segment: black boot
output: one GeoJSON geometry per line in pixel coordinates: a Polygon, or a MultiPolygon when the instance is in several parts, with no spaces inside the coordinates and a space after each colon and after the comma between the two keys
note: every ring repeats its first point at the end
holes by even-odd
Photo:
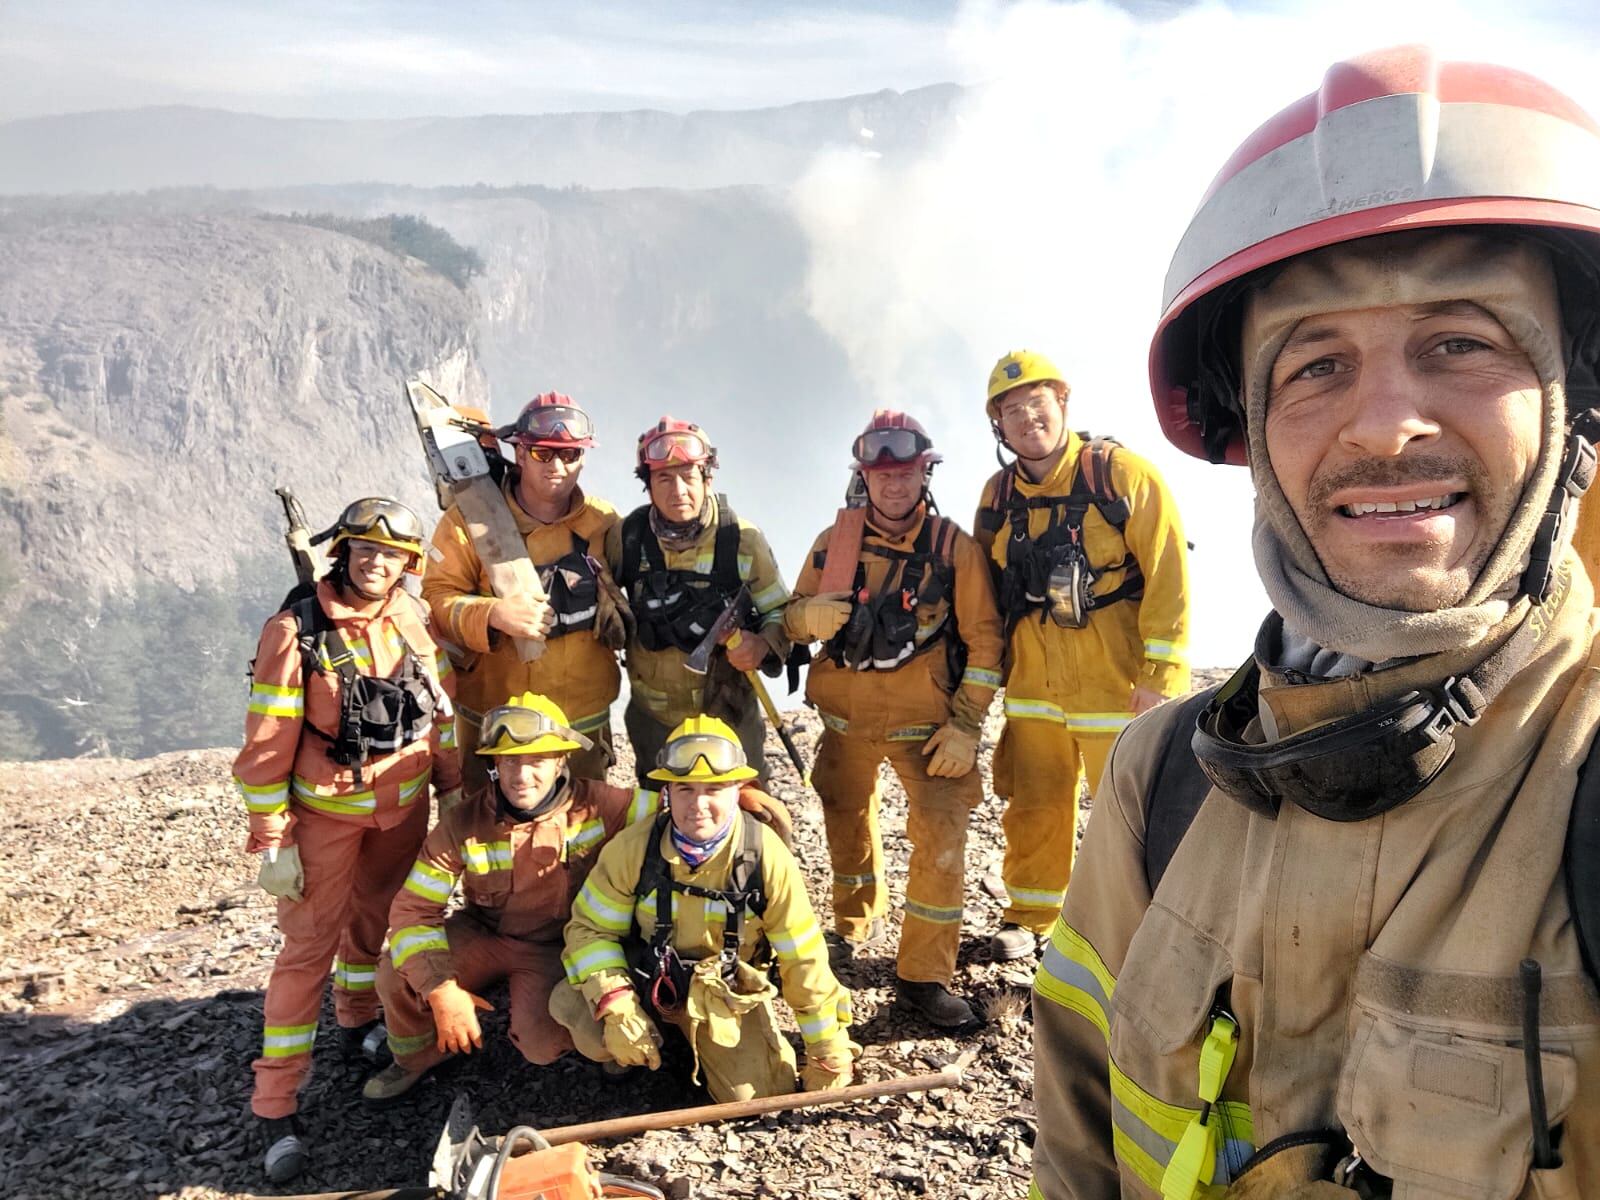
{"type": "Polygon", "coordinates": [[[259,1118],[264,1148],[264,1168],[268,1179],[273,1183],[284,1183],[298,1176],[305,1168],[308,1156],[307,1148],[294,1116],[280,1118],[259,1118]]]}
{"type": "Polygon", "coordinates": [[[387,1030],[381,1019],[374,1019],[361,1026],[353,1028],[340,1028],[342,1056],[348,1062],[363,1061],[382,1066],[393,1060],[387,1044],[387,1030]]]}
{"type": "Polygon", "coordinates": [[[966,1029],[975,1028],[983,1023],[967,1001],[953,994],[942,984],[934,982],[913,982],[897,979],[896,1007],[907,1011],[916,1012],[933,1025],[947,1029],[966,1029]]]}

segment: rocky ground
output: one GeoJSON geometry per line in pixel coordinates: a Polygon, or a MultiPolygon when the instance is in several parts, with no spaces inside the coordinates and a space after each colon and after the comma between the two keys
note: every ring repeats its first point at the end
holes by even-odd
{"type": "MultiPolygon", "coordinates": [[[[241,853],[244,821],[228,776],[230,750],[174,753],[143,761],[83,760],[0,765],[0,818],[9,831],[0,854],[0,1188],[7,1197],[221,1196],[368,1189],[420,1183],[453,1097],[466,1092],[486,1132],[521,1124],[543,1127],[707,1102],[687,1081],[688,1060],[609,1085],[593,1065],[571,1058],[546,1069],[526,1065],[504,1036],[504,991],[489,993],[501,1010],[486,1016],[486,1051],[420,1086],[415,1101],[378,1114],[363,1107],[356,1094],[368,1069],[342,1063],[329,1003],[302,1111],[313,1147],[311,1168],[287,1190],[266,1186],[248,1107],[251,1060],[259,1046],[262,990],[279,943],[268,898],[253,886],[255,864],[241,853]]],[[[675,1197],[1018,1197],[1026,1193],[1034,1128],[1027,1001],[1031,964],[991,964],[985,945],[1003,907],[980,883],[1001,854],[1000,807],[986,788],[992,737],[984,742],[985,802],[975,815],[968,854],[967,921],[957,986],[984,1006],[990,1023],[970,1037],[944,1037],[892,1009],[893,937],[842,973],[854,997],[863,1081],[940,1070],[967,1050],[975,1055],[960,1089],[669,1132],[593,1147],[603,1169],[654,1181],[675,1197]]],[[[795,810],[797,848],[820,911],[827,913],[827,862],[820,810],[769,733],[768,761],[780,765],[772,789],[795,810]]],[[[890,776],[883,821],[893,898],[899,902],[905,881],[904,796],[890,776]]],[[[798,717],[801,748],[810,755],[817,729],[808,712],[798,717]]]]}

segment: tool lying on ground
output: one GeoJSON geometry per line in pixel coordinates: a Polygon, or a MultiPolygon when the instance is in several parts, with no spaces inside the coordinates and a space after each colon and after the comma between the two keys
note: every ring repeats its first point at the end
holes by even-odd
{"type": "MultiPolygon", "coordinates": [[[[544,601],[547,591],[531,559],[480,439],[490,432],[485,424],[465,416],[429,386],[417,379],[407,380],[405,389],[442,509],[456,504],[485,570],[491,591],[497,597],[527,594],[544,601]]],[[[543,654],[544,642],[540,638],[518,637],[512,639],[521,661],[531,661],[543,654]]]]}
{"type": "Polygon", "coordinates": [[[280,1197],[276,1200],[600,1200],[604,1197],[649,1197],[662,1200],[664,1193],[651,1185],[591,1171],[585,1159],[583,1142],[811,1107],[958,1087],[972,1055],[969,1051],[940,1073],[892,1078],[833,1090],[805,1092],[651,1113],[537,1131],[522,1125],[497,1138],[485,1137],[473,1123],[472,1109],[465,1095],[457,1095],[435,1151],[428,1186],[280,1197]],[[534,1148],[518,1154],[524,1144],[534,1148]]]}

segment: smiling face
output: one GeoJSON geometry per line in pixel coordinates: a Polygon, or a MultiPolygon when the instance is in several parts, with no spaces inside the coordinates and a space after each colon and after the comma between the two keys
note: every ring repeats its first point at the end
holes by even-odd
{"type": "Polygon", "coordinates": [[[878,512],[892,521],[902,520],[909,516],[923,497],[924,467],[919,463],[906,463],[868,468],[862,472],[871,505],[878,512]]]}
{"type": "Polygon", "coordinates": [[[562,449],[556,452],[544,447],[536,448],[519,442],[515,444],[515,459],[519,472],[519,490],[523,499],[543,505],[559,505],[568,503],[576,487],[583,464],[583,452],[581,448],[562,449]],[[548,457],[549,461],[539,461],[541,455],[548,457]]]}
{"type": "Polygon", "coordinates": [[[1019,457],[1031,460],[1043,459],[1053,453],[1062,443],[1065,426],[1066,402],[1056,386],[1047,381],[1012,389],[1001,397],[997,406],[1001,431],[1006,442],[1019,457]]]}
{"type": "Polygon", "coordinates": [[[374,597],[386,596],[399,582],[414,556],[408,552],[382,543],[361,538],[350,538],[348,542],[349,551],[348,566],[349,579],[361,592],[374,597]]]}
{"type": "Polygon", "coordinates": [[[678,831],[693,840],[704,843],[726,827],[738,805],[740,785],[736,782],[726,783],[704,783],[677,781],[666,785],[672,822],[678,831]]]}
{"type": "Polygon", "coordinates": [[[1454,606],[1465,596],[1503,535],[1539,456],[1542,415],[1541,385],[1528,357],[1498,321],[1475,303],[1455,301],[1330,312],[1301,319],[1272,366],[1264,432],[1271,469],[1334,587],[1349,597],[1378,607],[1423,612],[1454,606]]]}
{"type": "Polygon", "coordinates": [[[534,809],[549,792],[559,775],[567,757],[565,753],[537,755],[500,755],[494,757],[500,788],[511,807],[525,811],[534,809]]]}

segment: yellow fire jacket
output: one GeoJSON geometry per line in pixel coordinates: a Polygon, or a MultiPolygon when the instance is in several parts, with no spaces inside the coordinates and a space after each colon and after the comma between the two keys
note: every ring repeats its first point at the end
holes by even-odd
{"type": "MultiPolygon", "coordinates": [[[[674,726],[690,716],[707,711],[705,692],[708,678],[727,678],[729,685],[754,704],[754,696],[742,673],[715,670],[709,676],[697,675],[684,668],[687,653],[673,648],[657,651],[646,650],[635,635],[627,646],[626,661],[632,700],[661,725],[674,726]]],[[[767,540],[757,527],[739,516],[738,576],[749,585],[753,602],[762,619],[760,632],[780,660],[786,657],[791,646],[782,626],[782,611],[790,596],[767,540]]],[[[677,549],[662,547],[667,569],[712,574],[718,507],[715,495],[708,498],[708,513],[702,535],[693,545],[677,549]]],[[[622,566],[622,525],[619,521],[607,531],[605,557],[614,577],[622,566]]]]}
{"type": "MultiPolygon", "coordinates": [[[[1006,716],[1061,721],[1074,733],[1117,733],[1130,718],[1129,702],[1136,684],[1173,697],[1189,689],[1187,549],[1175,501],[1153,465],[1120,445],[1111,455],[1111,480],[1115,493],[1130,504],[1124,537],[1091,506],[1084,517],[1084,547],[1090,565],[1098,570],[1116,565],[1131,554],[1144,576],[1143,597],[1092,611],[1085,628],[1063,628],[1033,609],[1017,620],[1009,638],[1005,704],[1006,716]]],[[[996,473],[984,486],[974,527],[999,576],[1006,566],[1010,527],[1004,513],[994,514],[994,498],[1003,473],[996,473]]],[[[1015,488],[1022,497],[1064,497],[1069,494],[1085,442],[1069,431],[1067,451],[1048,477],[1036,485],[1018,473],[1015,488]]],[[[1032,508],[1027,519],[1030,538],[1046,532],[1051,516],[1049,508],[1032,508]]],[[[1107,571],[1094,586],[1095,594],[1107,595],[1123,583],[1124,571],[1107,571]]]]}
{"type": "MultiPolygon", "coordinates": [[[[459,508],[452,506],[443,516],[433,534],[421,590],[433,614],[434,625],[457,663],[457,705],[478,717],[515,695],[529,690],[557,701],[579,732],[591,734],[608,720],[610,706],[620,692],[620,674],[615,655],[589,628],[546,640],[544,654],[530,662],[521,662],[510,639],[488,626],[488,614],[494,602],[486,571],[467,532],[459,508]]],[[[548,525],[534,520],[512,498],[508,483],[503,489],[532,561],[542,571],[574,550],[574,536],[587,545],[589,555],[599,562],[606,535],[619,519],[610,504],[576,490],[568,515],[548,525]]]]}
{"type": "MultiPolygon", "coordinates": [[[[833,1047],[845,1036],[851,1018],[849,994],[834,977],[798,864],[776,834],[763,824],[761,853],[766,912],[759,917],[747,912],[742,923],[740,958],[749,962],[765,937],[777,959],[783,996],[791,1006],[807,1047],[833,1047]]],[[[656,897],[634,897],[655,822],[638,820],[605,846],[576,899],[566,928],[563,960],[569,981],[582,991],[592,1010],[597,1000],[615,989],[631,986],[623,946],[636,918],[640,937],[648,943],[656,928],[656,897]]],[[[720,952],[725,916],[722,903],[675,892],[672,945],[685,962],[697,961],[720,952]]],[[[669,827],[660,834],[661,851],[675,880],[710,890],[726,889],[741,836],[741,822],[752,819],[740,810],[722,847],[697,869],[691,869],[673,845],[669,827]]]]}
{"type": "MultiPolygon", "coordinates": [[[[916,605],[917,645],[938,634],[940,641],[891,670],[858,670],[836,664],[824,653],[815,658],[808,673],[806,695],[831,729],[871,738],[909,737],[914,730],[924,739],[949,719],[967,732],[977,735],[1000,682],[1004,635],[983,551],[970,535],[941,518],[950,528],[948,563],[954,578],[954,594],[916,605]],[[943,637],[957,637],[966,647],[966,664],[959,678],[952,678],[943,637]]],[[[899,579],[899,566],[866,548],[874,545],[902,553],[910,553],[928,515],[924,508],[914,526],[901,537],[889,537],[867,521],[859,560],[865,567],[865,585],[873,598],[880,595],[892,570],[899,579]]],[[[801,640],[807,635],[798,620],[805,599],[817,594],[827,545],[833,527],[818,536],[799,576],[788,612],[796,616],[786,623],[791,636],[801,640]]]]}
{"type": "MultiPolygon", "coordinates": [[[[1422,793],[1379,818],[1338,824],[1287,805],[1271,820],[1212,790],[1152,896],[1145,882],[1145,801],[1176,707],[1161,706],[1132,724],[1114,747],[1065,904],[1035,982],[1035,1102],[1039,1117],[1033,1196],[1054,1200],[1163,1196],[1217,1196],[1253,1151],[1289,1134],[1343,1127],[1366,1162],[1410,1199],[1600,1196],[1600,1000],[1582,965],[1563,878],[1563,852],[1576,776],[1600,722],[1600,623],[1588,580],[1570,555],[1563,570],[1569,588],[1532,660],[1511,680],[1475,726],[1457,728],[1455,760],[1422,793]],[[1561,1127],[1561,1170],[1529,1176],[1532,1130],[1522,1044],[1519,962],[1530,955],[1543,965],[1542,1070],[1551,1127],[1561,1127]],[[1189,1162],[1176,1149],[1201,1116],[1203,1059],[1212,1062],[1211,1117],[1189,1162]]],[[[1403,666],[1331,683],[1288,685],[1263,675],[1262,700],[1291,732],[1352,709],[1344,698],[1363,687],[1402,689],[1418,681],[1385,679],[1403,666]]],[[[1290,1176],[1248,1195],[1286,1195],[1299,1180],[1290,1176]]]]}

